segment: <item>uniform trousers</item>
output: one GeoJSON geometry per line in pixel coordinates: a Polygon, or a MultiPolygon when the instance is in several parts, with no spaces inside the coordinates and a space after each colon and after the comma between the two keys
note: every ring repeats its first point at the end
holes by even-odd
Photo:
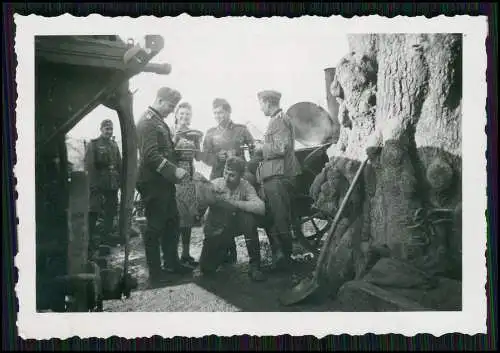
{"type": "Polygon", "coordinates": [[[94,188],[90,188],[90,208],[88,220],[89,224],[88,226],[89,236],[89,251],[93,252],[98,247],[100,242],[111,237],[111,233],[113,229],[113,223],[117,214],[118,200],[117,190],[105,190],[94,188]],[[99,239],[99,236],[97,228],[97,221],[101,215],[103,221],[102,232],[102,239],[99,239]]]}
{"type": "Polygon", "coordinates": [[[261,262],[259,238],[257,228],[257,218],[251,213],[240,211],[232,211],[213,207],[209,211],[204,229],[205,236],[200,261],[200,270],[205,273],[216,271],[218,266],[225,262],[228,250],[232,248],[235,243],[234,238],[240,235],[244,235],[249,258],[250,266],[259,267],[261,262]]]}
{"type": "Polygon", "coordinates": [[[167,185],[159,185],[156,183],[145,183],[137,186],[145,207],[145,214],[147,222],[146,230],[144,234],[144,241],[147,264],[151,275],[154,276],[161,272],[161,264],[160,247],[163,257],[163,267],[166,269],[175,269],[180,263],[178,253],[179,233],[179,217],[175,195],[175,186],[167,185]]]}
{"type": "Polygon", "coordinates": [[[295,190],[294,185],[294,179],[280,176],[276,176],[265,180],[262,185],[266,207],[265,228],[268,235],[273,254],[281,251],[285,257],[289,257],[292,253],[293,247],[293,242],[290,231],[293,219],[292,210],[292,201],[295,190]]]}

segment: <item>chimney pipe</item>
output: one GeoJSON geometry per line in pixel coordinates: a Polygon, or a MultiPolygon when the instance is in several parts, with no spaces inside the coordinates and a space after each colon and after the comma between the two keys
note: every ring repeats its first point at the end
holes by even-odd
{"type": "Polygon", "coordinates": [[[330,91],[330,87],[333,81],[335,76],[336,68],[332,67],[325,69],[326,95],[329,113],[333,123],[333,139],[334,143],[337,143],[340,133],[340,124],[338,119],[339,105],[336,99],[332,95],[330,91]]]}

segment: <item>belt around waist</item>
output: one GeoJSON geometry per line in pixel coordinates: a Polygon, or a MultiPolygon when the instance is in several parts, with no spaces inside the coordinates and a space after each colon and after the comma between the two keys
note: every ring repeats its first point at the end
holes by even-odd
{"type": "Polygon", "coordinates": [[[277,157],[279,156],[275,157],[269,158],[263,160],[261,163],[263,162],[275,160],[284,160],[284,157],[277,157]]]}

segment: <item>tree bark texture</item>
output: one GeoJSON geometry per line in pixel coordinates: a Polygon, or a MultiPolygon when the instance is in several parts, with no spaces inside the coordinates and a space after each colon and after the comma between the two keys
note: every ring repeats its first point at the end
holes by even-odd
{"type": "MultiPolygon", "coordinates": [[[[361,160],[370,156],[370,163],[364,173],[364,179],[354,195],[353,203],[357,211],[348,213],[352,223],[360,224],[358,235],[348,231],[350,239],[337,244],[348,244],[356,255],[343,262],[331,260],[325,275],[332,278],[339,277],[332,272],[351,273],[358,278],[376,262],[373,257],[388,256],[411,264],[429,273],[450,274],[452,267],[458,268],[461,249],[461,230],[451,221],[423,223],[415,227],[416,216],[436,209],[459,210],[461,198],[461,117],[462,79],[462,38],[460,34],[357,34],[348,36],[350,51],[336,66],[336,73],[330,91],[340,104],[338,121],[342,124],[339,141],[329,152],[330,160],[312,185],[311,194],[318,207],[333,214],[341,200],[335,200],[329,195],[339,195],[344,192],[334,188],[347,188],[349,184],[335,183],[341,175],[351,182],[361,160]],[[354,271],[342,267],[354,267],[354,271]],[[363,251],[365,256],[358,256],[363,251]]],[[[328,253],[334,259],[338,251],[347,252],[336,245],[328,253]]]]}

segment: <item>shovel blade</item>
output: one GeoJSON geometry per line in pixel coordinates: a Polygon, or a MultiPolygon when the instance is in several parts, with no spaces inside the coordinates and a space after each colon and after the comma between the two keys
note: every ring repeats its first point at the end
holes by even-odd
{"type": "Polygon", "coordinates": [[[289,306],[296,304],[306,299],[312,295],[318,290],[319,286],[318,281],[313,277],[306,277],[290,290],[286,292],[280,297],[280,301],[282,305],[289,306]]]}

